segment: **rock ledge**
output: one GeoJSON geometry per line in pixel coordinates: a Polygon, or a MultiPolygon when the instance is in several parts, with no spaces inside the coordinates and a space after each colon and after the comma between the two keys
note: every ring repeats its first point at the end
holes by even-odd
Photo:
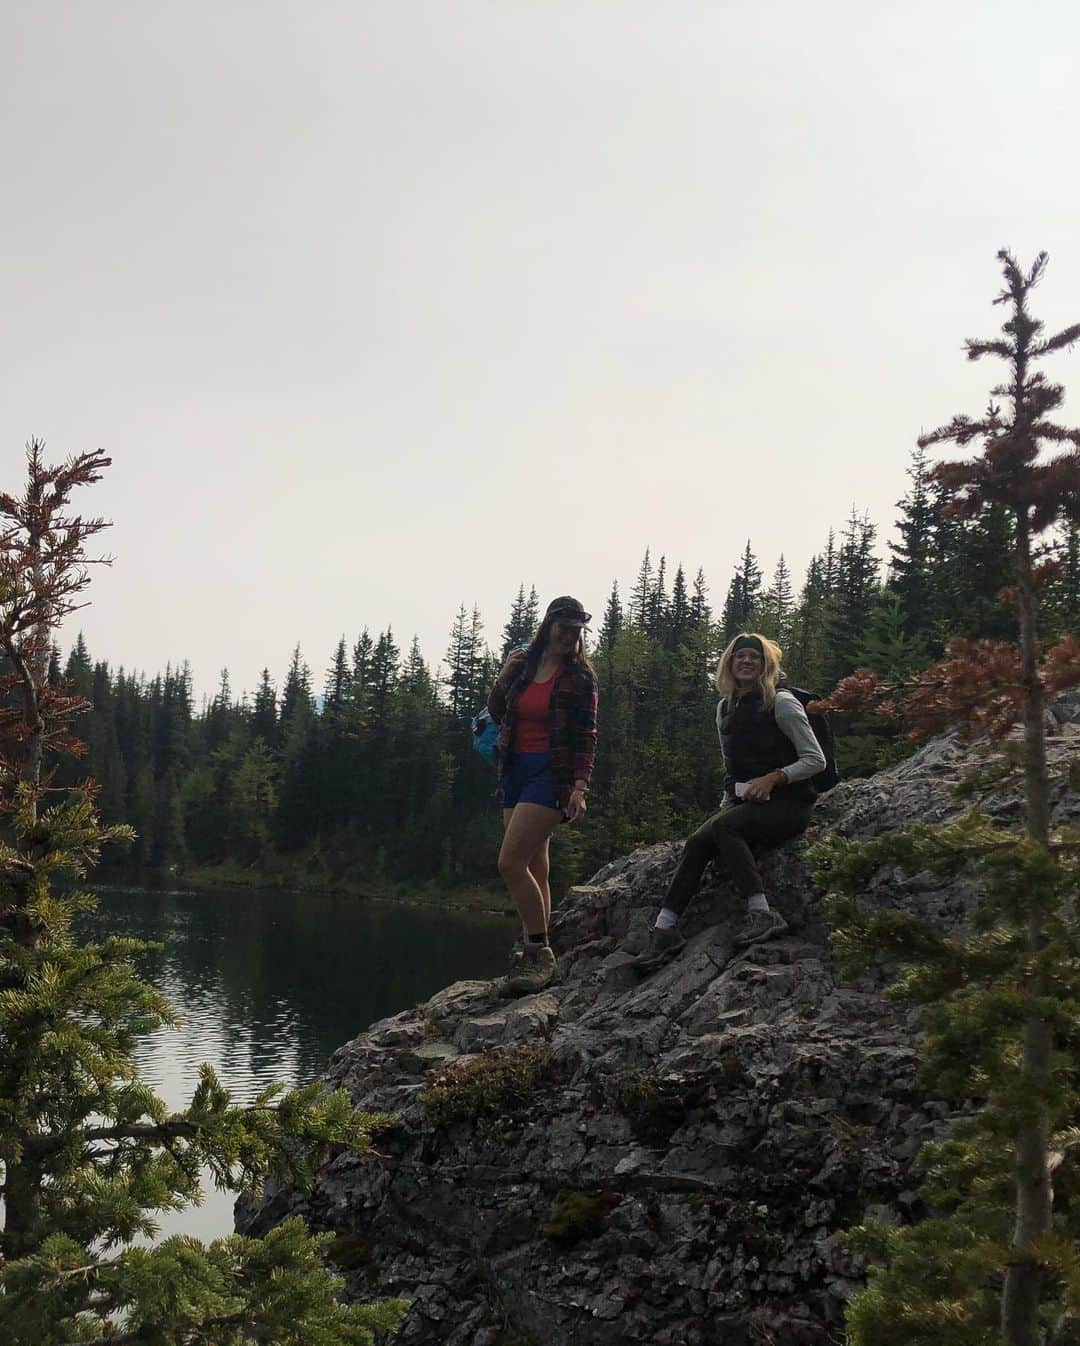
{"type": "MultiPolygon", "coordinates": [[[[768,892],[792,925],[787,937],[735,954],[731,941],[740,916],[726,886],[706,883],[687,919],[688,947],[675,962],[643,982],[629,966],[679,856],[679,844],[659,844],[614,862],[567,895],[553,925],[560,979],[540,995],[507,1001],[496,982],[460,982],[414,1009],[375,1024],[334,1053],[326,1080],[349,1089],[359,1107],[392,1113],[395,1125],[378,1139],[379,1157],[338,1156],[323,1167],[310,1200],[278,1192],[240,1222],[256,1233],[298,1208],[316,1226],[344,1231],[331,1252],[357,1299],[399,1294],[413,1302],[397,1341],[448,1346],[613,1346],[640,1341],[665,1346],[727,1346],[774,1341],[790,1346],[837,1341],[845,1299],[863,1283],[865,1267],[842,1246],[837,1232],[868,1217],[899,1222],[918,1214],[917,1150],[949,1124],[950,1106],[922,1095],[916,1085],[915,1018],[882,999],[879,979],[841,985],[829,958],[826,926],[796,843],[767,857],[768,892]]],[[[872,780],[844,783],[819,804],[810,840],[828,829],[862,837],[912,819],[943,820],[975,802],[1003,823],[1019,817],[1018,793],[959,802],[949,786],[986,751],[944,737],[872,780]]],[[[972,900],[970,885],[881,874],[867,899],[915,909],[955,928],[972,900]]],[[[1052,758],[1059,761],[1080,746],[1071,702],[1053,722],[1052,758]]],[[[1076,799],[1061,782],[1055,788],[1055,823],[1077,822],[1076,799]]]]}

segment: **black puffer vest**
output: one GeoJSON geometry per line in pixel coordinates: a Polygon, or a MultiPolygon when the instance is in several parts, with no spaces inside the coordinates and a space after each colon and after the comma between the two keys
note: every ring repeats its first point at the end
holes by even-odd
{"type": "MultiPolygon", "coordinates": [[[[727,794],[733,793],[735,782],[747,782],[798,760],[798,751],[777,725],[772,709],[763,708],[760,690],[740,698],[732,708],[729,702],[725,704],[720,726],[723,751],[732,776],[726,784],[727,794]]],[[[772,792],[774,797],[812,802],[817,795],[810,781],[799,781],[789,785],[781,783],[772,792]]]]}

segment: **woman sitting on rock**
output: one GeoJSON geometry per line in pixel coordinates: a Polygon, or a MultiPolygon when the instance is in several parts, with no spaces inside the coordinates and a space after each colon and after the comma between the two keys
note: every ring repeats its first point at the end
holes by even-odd
{"type": "Polygon", "coordinates": [[[649,973],[676,955],[686,943],[677,923],[698,888],[706,866],[711,860],[747,902],[747,919],[734,940],[739,947],[780,934],[788,927],[782,916],[770,908],[750,845],[772,846],[805,832],[816,793],[810,779],[824,769],[827,762],[799,699],[782,687],[781,650],[773,641],[757,633],[741,633],[723,650],[714,681],[722,699],[716,712],[725,770],[725,805],[689,837],[650,936],[649,947],[634,960],[640,970],[649,973]]]}
{"type": "Polygon", "coordinates": [[[597,735],[597,681],[585,651],[583,629],[591,618],[579,601],[566,595],[553,601],[527,650],[511,651],[488,699],[488,711],[500,725],[496,752],[500,772],[499,795],[503,806],[504,836],[497,864],[520,914],[524,935],[523,955],[513,960],[508,986],[515,992],[537,991],[551,981],[557,965],[547,937],[551,911],[548,840],[560,821],[574,822],[584,815],[597,735]]]}

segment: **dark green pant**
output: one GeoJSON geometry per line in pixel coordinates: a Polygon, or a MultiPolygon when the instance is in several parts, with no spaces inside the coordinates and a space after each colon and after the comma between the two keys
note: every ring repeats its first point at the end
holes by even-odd
{"type": "Polygon", "coordinates": [[[726,807],[711,817],[687,839],[682,858],[669,887],[664,906],[681,915],[696,892],[707,864],[715,859],[719,873],[729,878],[741,896],[746,897],[763,891],[763,883],[750,846],[765,847],[778,844],[802,833],[809,824],[812,802],[775,796],[765,803],[740,802],[726,807]]]}

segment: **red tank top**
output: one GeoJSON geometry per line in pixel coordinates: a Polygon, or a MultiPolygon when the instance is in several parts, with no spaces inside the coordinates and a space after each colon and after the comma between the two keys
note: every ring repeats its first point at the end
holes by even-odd
{"type": "Polygon", "coordinates": [[[555,671],[545,682],[531,682],[518,698],[515,708],[514,731],[512,750],[517,753],[546,753],[550,751],[549,712],[550,697],[555,683],[555,671]]]}

